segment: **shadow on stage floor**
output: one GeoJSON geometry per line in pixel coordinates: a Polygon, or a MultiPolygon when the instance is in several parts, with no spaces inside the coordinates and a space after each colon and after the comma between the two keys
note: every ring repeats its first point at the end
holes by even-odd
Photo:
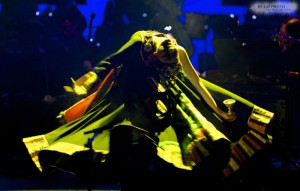
{"type": "MultiPolygon", "coordinates": [[[[276,157],[271,157],[270,160],[265,160],[261,158],[255,158],[247,165],[241,169],[221,184],[220,191],[294,191],[299,190],[300,170],[299,166],[295,165],[300,163],[299,159],[292,161],[298,163],[293,163],[283,166],[281,163],[281,159],[276,157]]],[[[0,185],[0,190],[8,190],[23,191],[28,190],[32,191],[39,190],[47,191],[74,190],[74,191],[89,190],[97,191],[108,190],[114,191],[120,190],[119,184],[107,185],[99,185],[96,183],[89,186],[82,183],[75,175],[68,173],[59,171],[46,176],[34,173],[35,172],[19,168],[19,171],[15,169],[14,171],[9,172],[5,172],[1,168],[0,185]]],[[[202,184],[199,179],[199,186],[204,183],[202,184]]]]}

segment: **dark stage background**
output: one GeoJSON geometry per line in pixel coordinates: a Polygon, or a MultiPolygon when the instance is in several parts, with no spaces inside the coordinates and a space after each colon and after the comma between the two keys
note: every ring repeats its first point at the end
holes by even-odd
{"type": "Polygon", "coordinates": [[[300,104],[299,97],[300,92],[299,75],[299,49],[283,52],[278,43],[278,32],[283,21],[289,18],[299,16],[299,1],[272,1],[272,3],[282,3],[282,10],[262,6],[269,1],[205,0],[89,0],[0,0],[0,103],[1,133],[0,137],[1,153],[1,167],[10,168],[18,168],[16,163],[23,160],[24,153],[21,141],[23,137],[44,133],[57,127],[58,123],[54,120],[58,113],[75,102],[77,98],[65,92],[62,86],[71,85],[71,76],[75,79],[87,72],[98,61],[119,48],[136,30],[157,30],[172,34],[182,46],[186,48],[193,64],[203,77],[242,96],[259,105],[276,113],[279,126],[275,130],[275,145],[272,155],[281,157],[282,152],[287,151],[298,157],[300,142],[300,128],[297,120],[300,116],[299,108],[300,104]]]}

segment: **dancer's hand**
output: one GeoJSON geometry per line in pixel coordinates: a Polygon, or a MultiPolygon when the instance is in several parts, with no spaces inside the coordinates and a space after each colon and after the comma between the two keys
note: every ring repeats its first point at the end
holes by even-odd
{"type": "Polygon", "coordinates": [[[232,122],[236,120],[236,114],[237,113],[233,112],[230,114],[227,113],[227,118],[225,120],[229,121],[227,122],[232,122]]]}
{"type": "Polygon", "coordinates": [[[234,112],[229,113],[227,112],[222,111],[224,110],[219,109],[219,115],[225,120],[229,122],[232,122],[236,120],[236,113],[234,112]]]}

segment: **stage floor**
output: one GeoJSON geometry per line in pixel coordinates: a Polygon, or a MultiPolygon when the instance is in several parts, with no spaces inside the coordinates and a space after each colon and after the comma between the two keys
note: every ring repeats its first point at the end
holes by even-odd
{"type": "MultiPolygon", "coordinates": [[[[299,186],[300,168],[293,164],[288,165],[283,167],[279,158],[273,157],[270,166],[253,169],[251,166],[245,169],[225,184],[220,191],[291,191],[299,190],[299,186]]],[[[119,191],[120,188],[119,184],[109,185],[97,185],[95,184],[90,187],[84,184],[75,176],[71,174],[63,172],[58,172],[50,176],[40,176],[25,174],[27,172],[13,172],[4,174],[3,171],[0,177],[0,190],[29,191],[35,191],[39,190],[48,191],[68,191],[72,190],[77,191],[89,190],[96,191],[104,191],[108,190],[113,191],[119,191]]],[[[293,161],[300,164],[300,158],[293,161]]]]}

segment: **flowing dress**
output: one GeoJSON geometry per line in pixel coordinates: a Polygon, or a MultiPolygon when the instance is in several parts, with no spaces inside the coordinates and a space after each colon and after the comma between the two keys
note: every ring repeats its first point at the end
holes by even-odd
{"type": "Polygon", "coordinates": [[[104,59],[96,65],[95,70],[102,80],[96,91],[67,109],[65,113],[67,122],[60,127],[46,134],[29,137],[23,139],[32,159],[40,171],[47,172],[54,168],[73,173],[79,176],[91,178],[91,174],[97,174],[97,178],[104,183],[112,183],[117,182],[126,174],[152,172],[168,173],[172,169],[179,169],[179,172],[192,172],[197,171],[216,172],[223,177],[227,177],[237,170],[253,155],[271,141],[266,129],[273,117],[273,113],[263,109],[235,94],[205,80],[201,79],[207,88],[215,98],[217,102],[224,110],[228,109],[221,103],[225,99],[231,98],[237,101],[234,108],[237,113],[237,120],[233,122],[227,122],[218,117],[197,92],[182,70],[170,67],[167,72],[158,70],[145,64],[141,51],[145,39],[144,35],[155,35],[157,32],[137,32],[131,38],[120,50],[104,59]]]}

